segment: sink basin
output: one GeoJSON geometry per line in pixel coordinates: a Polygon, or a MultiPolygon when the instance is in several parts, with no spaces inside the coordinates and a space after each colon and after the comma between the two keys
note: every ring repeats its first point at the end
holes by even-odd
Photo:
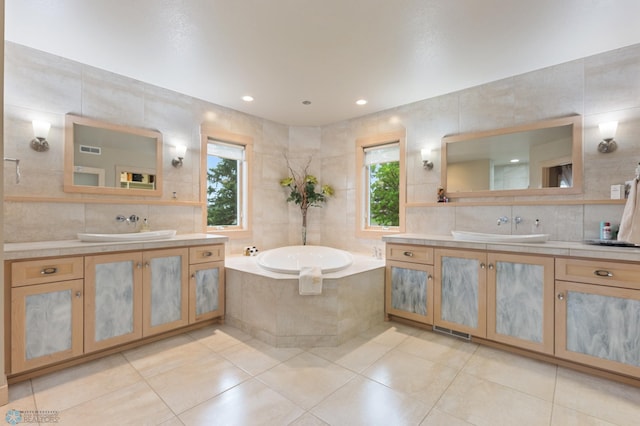
{"type": "Polygon", "coordinates": [[[141,232],[129,233],[109,234],[87,233],[78,233],[77,235],[79,240],[86,242],[111,242],[144,241],[159,240],[171,238],[176,235],[176,230],[157,230],[159,231],[141,232]]]}
{"type": "Polygon", "coordinates": [[[515,235],[508,235],[462,231],[452,231],[452,233],[454,240],[491,243],[542,243],[548,240],[550,234],[537,234],[515,235]]]}

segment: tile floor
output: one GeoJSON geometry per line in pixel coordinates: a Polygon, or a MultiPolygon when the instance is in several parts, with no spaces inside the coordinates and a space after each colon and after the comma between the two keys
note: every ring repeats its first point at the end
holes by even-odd
{"type": "Polygon", "coordinates": [[[422,425],[637,425],[640,421],[640,389],[612,382],[452,338],[394,323],[384,323],[338,347],[304,349],[271,347],[228,325],[217,325],[167,339],[9,387],[10,403],[4,409],[56,411],[61,425],[422,425]]]}

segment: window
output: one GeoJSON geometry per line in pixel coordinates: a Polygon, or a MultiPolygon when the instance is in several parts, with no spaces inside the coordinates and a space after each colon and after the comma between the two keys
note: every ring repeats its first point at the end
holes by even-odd
{"type": "Polygon", "coordinates": [[[357,213],[358,217],[357,236],[367,238],[391,232],[404,232],[404,225],[406,190],[406,184],[404,160],[405,146],[405,136],[403,131],[357,140],[357,162],[358,178],[357,182],[358,204],[357,213]]]}
{"type": "Polygon", "coordinates": [[[226,132],[216,131],[203,124],[202,133],[202,168],[203,172],[201,190],[201,199],[205,207],[203,215],[204,226],[207,232],[211,232],[233,236],[244,237],[249,233],[249,166],[252,142],[250,138],[226,132]]]}

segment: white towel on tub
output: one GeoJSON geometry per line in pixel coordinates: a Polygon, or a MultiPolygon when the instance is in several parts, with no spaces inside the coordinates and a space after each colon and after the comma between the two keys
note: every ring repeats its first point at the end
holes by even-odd
{"type": "Polygon", "coordinates": [[[299,295],[317,295],[321,294],[322,290],[322,272],[320,266],[300,266],[299,281],[299,295]]]}
{"type": "Polygon", "coordinates": [[[625,205],[617,239],[623,241],[636,244],[640,244],[640,186],[638,183],[637,179],[633,179],[629,195],[625,205]]]}

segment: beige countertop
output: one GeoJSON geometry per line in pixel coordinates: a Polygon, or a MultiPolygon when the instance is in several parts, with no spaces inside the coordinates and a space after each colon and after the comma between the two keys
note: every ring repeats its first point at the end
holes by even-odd
{"type": "Polygon", "coordinates": [[[47,241],[38,242],[4,243],[4,259],[9,260],[76,255],[81,255],[97,253],[105,253],[122,251],[156,249],[192,246],[196,245],[217,244],[228,242],[228,237],[218,235],[198,233],[194,234],[180,234],[168,239],[146,241],[124,242],[83,242],[79,240],[47,241]]]}
{"type": "Polygon", "coordinates": [[[455,240],[450,236],[406,233],[402,234],[382,236],[383,241],[390,243],[408,244],[419,245],[482,250],[520,253],[527,254],[537,254],[564,257],[589,258],[603,260],[640,262],[640,247],[614,247],[588,244],[580,242],[548,241],[543,243],[486,243],[455,240]]]}

